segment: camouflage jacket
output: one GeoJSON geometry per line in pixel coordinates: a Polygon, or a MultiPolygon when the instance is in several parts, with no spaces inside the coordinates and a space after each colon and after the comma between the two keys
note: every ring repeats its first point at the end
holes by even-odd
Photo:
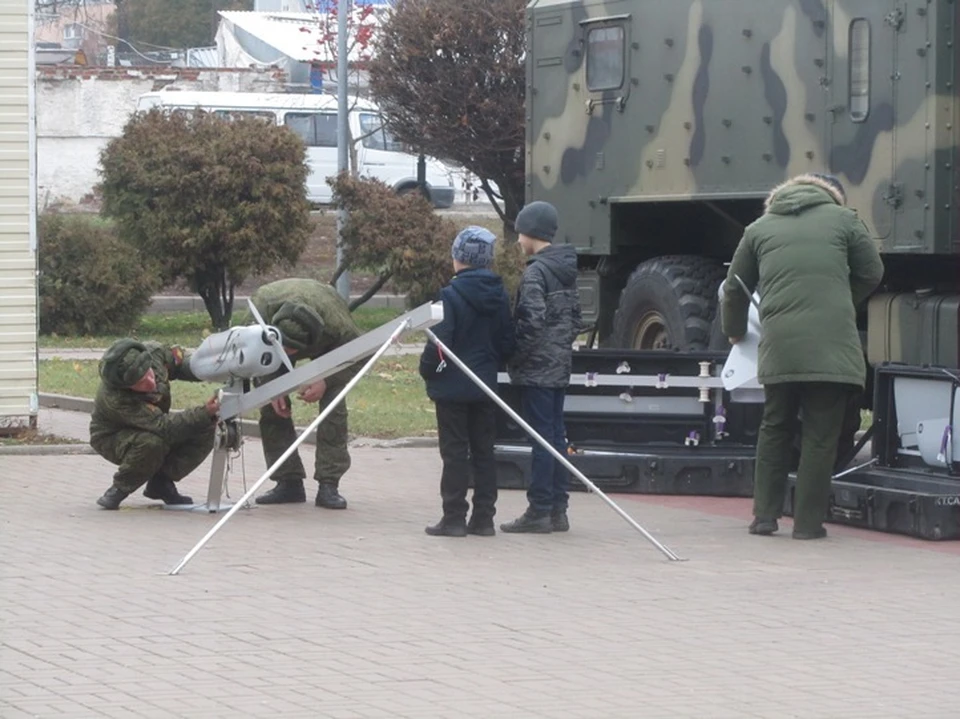
{"type": "Polygon", "coordinates": [[[212,421],[203,406],[193,408],[170,415],[171,399],[170,381],[174,380],[199,381],[189,370],[188,356],[178,347],[164,346],[155,342],[143,342],[151,356],[157,386],[156,393],[145,393],[115,386],[106,378],[102,378],[96,396],[90,424],[91,444],[95,446],[98,440],[122,430],[134,429],[155,434],[170,444],[182,441],[209,427],[212,421]]]}
{"type": "MultiPolygon", "coordinates": [[[[322,335],[313,346],[291,358],[294,363],[302,359],[312,360],[359,337],[362,333],[353,320],[348,305],[331,285],[316,280],[291,278],[277,281],[261,286],[250,299],[266,323],[270,324],[272,318],[285,303],[296,303],[308,306],[322,318],[324,326],[322,335]]],[[[329,387],[338,387],[345,385],[360,370],[360,365],[356,364],[326,378],[329,387]]],[[[285,372],[284,368],[273,375],[257,380],[255,384],[263,384],[285,372]]],[[[255,322],[252,316],[247,316],[245,323],[255,322]]]]}
{"type": "Polygon", "coordinates": [[[551,388],[564,388],[569,385],[572,368],[572,346],[580,331],[581,311],[577,286],[577,255],[572,245],[551,245],[530,257],[519,288],[514,313],[516,349],[508,364],[508,370],[512,384],[551,388]]]}

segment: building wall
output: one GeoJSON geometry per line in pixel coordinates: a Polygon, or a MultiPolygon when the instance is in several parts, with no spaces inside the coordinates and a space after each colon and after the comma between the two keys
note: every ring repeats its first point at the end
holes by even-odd
{"type": "Polygon", "coordinates": [[[98,169],[100,152],[111,139],[120,135],[126,122],[134,111],[140,95],[171,85],[187,90],[262,92],[283,92],[286,75],[276,70],[173,68],[92,68],[52,66],[37,69],[37,99],[38,188],[40,209],[55,205],[72,206],[88,201],[95,185],[99,182],[98,169]]]}
{"type": "Polygon", "coordinates": [[[89,64],[96,64],[97,60],[103,57],[108,45],[114,44],[112,40],[103,34],[107,32],[109,17],[114,13],[115,7],[113,0],[87,0],[80,6],[60,6],[55,14],[50,12],[38,14],[35,20],[35,30],[34,37],[37,42],[59,43],[66,48],[82,49],[86,56],[89,64]]]}
{"type": "Polygon", "coordinates": [[[22,0],[0,0],[0,430],[35,423],[37,411],[37,321],[35,200],[34,187],[34,116],[32,35],[33,3],[22,0]]]}

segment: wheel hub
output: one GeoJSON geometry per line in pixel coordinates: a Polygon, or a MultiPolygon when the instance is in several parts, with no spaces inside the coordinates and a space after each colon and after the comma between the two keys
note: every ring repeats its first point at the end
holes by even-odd
{"type": "Polygon", "coordinates": [[[633,333],[632,348],[639,350],[654,350],[669,349],[671,345],[670,338],[665,319],[659,312],[649,311],[640,318],[633,333]]]}

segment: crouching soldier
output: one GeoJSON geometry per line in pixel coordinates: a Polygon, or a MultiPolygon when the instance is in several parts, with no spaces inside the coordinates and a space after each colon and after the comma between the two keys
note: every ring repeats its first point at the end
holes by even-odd
{"type": "Polygon", "coordinates": [[[179,347],[168,347],[152,342],[142,343],[132,339],[123,339],[116,342],[106,351],[99,365],[100,383],[90,424],[90,444],[95,451],[110,462],[119,466],[112,485],[96,502],[105,509],[116,510],[124,499],[145,483],[144,495],[169,505],[192,504],[192,498],[179,494],[175,483],[190,474],[212,452],[216,419],[220,406],[215,396],[202,405],[171,415],[171,380],[199,381],[191,372],[183,352],[179,347]]]}
{"type": "MultiPolygon", "coordinates": [[[[290,278],[262,285],[250,299],[265,322],[281,331],[283,347],[294,364],[300,359],[313,360],[359,337],[362,333],[353,321],[348,305],[330,285],[316,280],[290,278]]],[[[348,502],[339,494],[339,482],[352,464],[348,449],[348,414],[345,401],[337,405],[316,431],[314,478],[319,484],[314,506],[330,509],[345,509],[348,502]]],[[[266,464],[271,467],[297,439],[292,417],[289,395],[275,399],[261,409],[259,424],[266,464]]],[[[257,498],[257,504],[301,503],[306,501],[304,482],[306,472],[298,453],[294,452],[276,471],[274,488],[257,498]]],[[[360,364],[354,364],[324,379],[320,379],[299,390],[298,398],[304,402],[317,403],[319,412],[323,411],[360,369],[360,364]]],[[[259,386],[287,371],[282,367],[275,375],[254,380],[259,386]]]]}

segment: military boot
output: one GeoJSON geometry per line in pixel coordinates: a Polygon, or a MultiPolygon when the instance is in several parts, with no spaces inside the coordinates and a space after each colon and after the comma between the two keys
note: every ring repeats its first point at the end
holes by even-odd
{"type": "Polygon", "coordinates": [[[537,512],[528,508],[523,515],[512,522],[499,525],[502,532],[509,533],[542,533],[544,534],[552,532],[552,524],[551,517],[549,512],[537,512]]]}
{"type": "Polygon", "coordinates": [[[193,500],[190,496],[182,495],[179,493],[175,483],[171,480],[167,478],[159,476],[154,476],[147,483],[143,493],[147,498],[161,500],[167,505],[181,505],[192,504],[193,500]]]}
{"type": "Polygon", "coordinates": [[[778,531],[778,523],[776,519],[765,519],[757,517],[753,520],[748,529],[749,533],[752,534],[766,536],[770,535],[778,531]]]}
{"type": "Polygon", "coordinates": [[[302,503],[306,501],[303,480],[299,479],[285,479],[277,480],[274,488],[256,499],[256,504],[302,503]]]}
{"type": "Polygon", "coordinates": [[[107,510],[117,510],[124,499],[130,494],[120,489],[115,486],[111,486],[97,501],[98,505],[107,510]]]}
{"type": "Polygon", "coordinates": [[[344,509],[348,506],[345,498],[340,495],[338,491],[338,484],[331,482],[320,482],[315,501],[315,506],[331,509],[344,509]]]}
{"type": "Polygon", "coordinates": [[[456,518],[444,517],[435,525],[426,527],[425,531],[428,535],[435,536],[462,537],[467,537],[468,530],[464,517],[456,518]]]}
{"type": "Polygon", "coordinates": [[[821,527],[813,529],[809,531],[805,531],[794,529],[792,533],[793,539],[800,540],[812,540],[826,538],[827,534],[827,529],[821,526],[821,527]]]}

